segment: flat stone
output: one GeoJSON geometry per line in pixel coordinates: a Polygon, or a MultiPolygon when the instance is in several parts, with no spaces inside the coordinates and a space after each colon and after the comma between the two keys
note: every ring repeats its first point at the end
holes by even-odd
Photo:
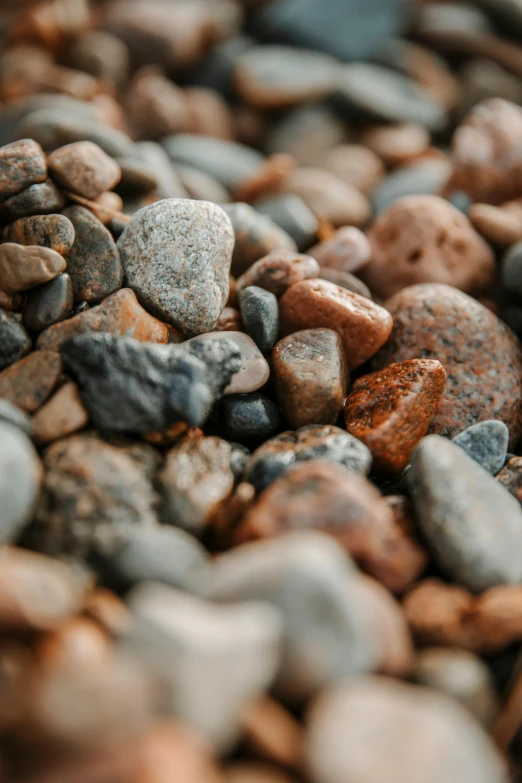
{"type": "MultiPolygon", "coordinates": [[[[44,445],[73,434],[84,428],[88,422],[88,415],[81,401],[77,385],[72,382],[67,382],[40,408],[32,420],[33,438],[37,444],[44,445]]],[[[47,353],[42,351],[36,353],[47,353]]]]}
{"type": "Polygon", "coordinates": [[[368,299],[372,299],[372,295],[369,288],[365,283],[353,274],[336,269],[325,267],[320,268],[319,278],[327,281],[368,299]]]}
{"type": "Polygon", "coordinates": [[[117,162],[105,152],[96,144],[90,141],[79,141],[61,147],[50,154],[48,158],[49,171],[53,179],[64,189],[80,195],[88,199],[94,199],[106,191],[111,190],[119,181],[121,177],[121,170],[117,162]]]}
{"type": "Polygon", "coordinates": [[[54,213],[59,212],[66,204],[66,199],[62,192],[50,180],[41,183],[32,185],[20,193],[15,195],[0,203],[0,219],[5,222],[10,222],[22,217],[54,213]]]}
{"type": "Polygon", "coordinates": [[[136,213],[118,241],[118,245],[125,271],[127,283],[150,310],[189,336],[212,331],[228,298],[230,265],[234,243],[233,230],[229,219],[220,207],[209,202],[199,202],[183,199],[164,199],[140,210],[136,213]]]}
{"type": "Polygon", "coordinates": [[[238,292],[249,286],[257,286],[270,292],[279,298],[294,284],[303,280],[319,277],[319,265],[316,260],[309,255],[304,255],[287,250],[274,250],[257,261],[242,274],[237,281],[238,292]]]}
{"type": "Polygon", "coordinates": [[[30,292],[28,296],[23,316],[25,325],[30,331],[39,332],[54,324],[69,318],[72,314],[73,308],[73,290],[71,278],[68,274],[63,273],[41,287],[30,292]]]}
{"type": "Polygon", "coordinates": [[[519,502],[522,506],[522,457],[511,457],[501,471],[497,474],[496,478],[519,502]]]}
{"type": "Polygon", "coordinates": [[[348,368],[353,369],[362,364],[375,354],[386,341],[391,332],[393,321],[388,311],[366,298],[323,280],[306,280],[292,286],[280,300],[281,329],[284,335],[308,328],[329,328],[337,331],[343,342],[348,368]]]}
{"type": "Polygon", "coordinates": [[[421,284],[404,289],[389,300],[386,305],[394,321],[394,328],[386,345],[373,360],[373,366],[379,370],[393,363],[417,358],[436,359],[442,363],[447,375],[447,385],[431,427],[432,432],[451,438],[472,424],[489,419],[499,419],[509,427],[512,444],[517,440],[522,430],[520,407],[522,399],[522,355],[518,341],[506,326],[492,313],[476,301],[452,287],[440,284],[421,284]]]}
{"type": "Polygon", "coordinates": [[[429,148],[431,140],[429,132],[423,125],[414,123],[401,123],[394,125],[388,125],[374,126],[362,134],[361,143],[379,156],[386,165],[392,167],[402,165],[425,153],[429,148]]]}
{"type": "Polygon", "coordinates": [[[453,442],[465,451],[468,456],[480,465],[490,474],[496,475],[504,465],[508,448],[509,436],[509,430],[503,422],[494,420],[487,420],[471,426],[453,438],[453,442]]]}
{"type": "Polygon", "coordinates": [[[0,423],[0,540],[2,544],[13,542],[31,518],[39,491],[41,478],[41,465],[36,452],[30,440],[20,427],[2,419],[0,423]]]}
{"type": "Polygon", "coordinates": [[[0,287],[9,292],[16,292],[25,291],[48,282],[66,269],[66,261],[62,256],[49,248],[37,246],[25,246],[9,242],[5,242],[0,245],[0,287]]]}
{"type": "Polygon", "coordinates": [[[309,249],[307,253],[317,260],[319,267],[339,270],[345,272],[352,273],[357,272],[369,262],[371,257],[371,247],[367,238],[363,232],[352,226],[345,226],[336,230],[332,236],[309,249]]]}
{"type": "Polygon", "coordinates": [[[75,234],[73,225],[65,215],[53,214],[49,215],[40,215],[21,218],[6,226],[2,234],[3,242],[12,242],[27,246],[34,245],[42,246],[53,250],[61,255],[65,255],[73,245],[75,234]]]}
{"type": "Polygon", "coordinates": [[[98,302],[121,288],[123,280],[123,267],[118,250],[110,232],[91,211],[81,206],[67,207],[64,213],[74,226],[75,232],[74,244],[67,254],[67,271],[71,278],[75,301],[98,302]]]}
{"type": "Polygon", "coordinates": [[[4,399],[0,398],[0,422],[6,422],[20,428],[26,435],[31,436],[32,432],[32,426],[30,417],[20,409],[11,403],[4,399]]]}
{"type": "Polygon", "coordinates": [[[126,287],[108,297],[98,306],[82,311],[65,321],[52,325],[39,336],[36,346],[41,349],[59,350],[65,340],[78,335],[93,332],[106,332],[113,335],[131,337],[142,342],[168,343],[169,337],[168,327],[152,316],[139,304],[133,291],[126,287]]]}
{"type": "Polygon", "coordinates": [[[295,429],[308,425],[322,425],[335,424],[345,400],[349,378],[341,339],[337,333],[328,329],[311,329],[297,332],[279,341],[273,350],[272,359],[278,399],[287,422],[295,429]]]}
{"type": "Polygon", "coordinates": [[[270,218],[255,211],[250,205],[241,202],[222,206],[231,220],[235,236],[235,244],[232,259],[231,273],[235,276],[242,275],[257,261],[273,251],[280,250],[287,250],[296,252],[297,248],[293,239],[270,218]]]}
{"type": "Polygon", "coordinates": [[[130,594],[130,606],[135,621],[123,645],[163,681],[167,710],[194,728],[222,752],[228,750],[241,734],[241,722],[245,709],[270,686],[278,670],[280,657],[281,621],[278,613],[271,607],[259,602],[244,602],[223,608],[163,585],[149,583],[138,587],[130,594]],[[209,691],[213,694],[212,701],[208,700],[209,691]]]}
{"type": "Polygon", "coordinates": [[[0,147],[0,200],[4,200],[19,193],[32,185],[45,181],[47,174],[47,165],[45,155],[39,144],[32,139],[26,138],[0,147]]]}
{"type": "Polygon", "coordinates": [[[319,160],[321,166],[334,173],[344,181],[369,196],[374,190],[379,182],[385,175],[385,168],[380,158],[366,146],[351,143],[335,145],[326,150],[319,160]]]}
{"type": "Polygon", "coordinates": [[[255,206],[256,211],[270,218],[286,232],[295,242],[299,251],[304,251],[313,244],[316,238],[319,226],[316,216],[299,196],[290,194],[265,198],[260,201],[256,201],[255,206]]]}
{"type": "Polygon", "coordinates": [[[32,342],[22,323],[22,317],[19,313],[14,313],[0,309],[0,370],[5,369],[29,353],[32,347],[32,342]]]}
{"type": "Polygon", "coordinates": [[[219,341],[225,338],[233,342],[240,354],[241,366],[225,389],[223,394],[243,394],[255,391],[265,385],[269,378],[270,372],[269,365],[252,339],[242,332],[234,331],[217,331],[201,335],[183,343],[184,348],[188,349],[201,343],[212,341],[219,341]]]}
{"type": "Polygon", "coordinates": [[[364,443],[372,453],[374,468],[393,474],[399,473],[406,467],[417,444],[426,434],[434,417],[445,386],[446,374],[441,363],[435,360],[418,359],[390,365],[386,369],[364,376],[356,381],[346,401],[344,412],[347,431],[364,443]]]}
{"type": "Polygon", "coordinates": [[[225,429],[229,438],[234,439],[267,438],[274,434],[281,426],[281,416],[277,405],[265,395],[259,392],[240,395],[229,395],[224,398],[222,405],[225,429]]]}
{"type": "Polygon", "coordinates": [[[63,367],[60,355],[53,351],[34,351],[24,358],[16,362],[0,372],[0,397],[7,400],[21,409],[28,413],[34,413],[43,404],[53,391],[63,371],[63,367]]]}
{"type": "Polygon", "coordinates": [[[245,331],[254,341],[263,354],[270,352],[278,338],[279,332],[279,309],[276,295],[260,287],[254,285],[243,288],[239,292],[239,303],[241,315],[245,331]]]}
{"type": "Polygon", "coordinates": [[[415,518],[431,551],[442,569],[460,585],[477,592],[499,585],[516,583],[522,581],[522,512],[516,500],[480,466],[467,456],[464,451],[446,439],[432,435],[422,440],[414,453],[407,479],[413,502],[415,518]]]}
{"type": "Polygon", "coordinates": [[[353,186],[345,182],[334,173],[318,167],[302,167],[296,169],[289,174],[284,183],[285,192],[295,194],[301,198],[319,219],[326,220],[335,227],[348,225],[361,226],[366,224],[371,216],[371,207],[367,197],[353,186]]]}
{"type": "Polygon", "coordinates": [[[335,426],[305,426],[296,431],[287,431],[267,441],[254,452],[247,466],[245,477],[260,492],[286,472],[290,467],[299,462],[318,459],[331,461],[342,465],[353,472],[364,475],[369,472],[372,460],[370,452],[366,446],[348,433],[335,426]]]}

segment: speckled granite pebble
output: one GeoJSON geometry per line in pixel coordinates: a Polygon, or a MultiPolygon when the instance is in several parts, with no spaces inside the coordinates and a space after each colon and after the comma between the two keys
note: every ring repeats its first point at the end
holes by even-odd
{"type": "Polygon", "coordinates": [[[504,465],[506,457],[509,439],[509,430],[503,422],[494,420],[487,420],[473,425],[457,435],[452,441],[461,448],[476,462],[491,474],[496,475],[504,465]]]}

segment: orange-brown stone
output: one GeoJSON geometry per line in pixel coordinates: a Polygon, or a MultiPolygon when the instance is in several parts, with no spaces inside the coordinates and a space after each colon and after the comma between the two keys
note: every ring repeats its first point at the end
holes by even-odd
{"type": "Polygon", "coordinates": [[[50,395],[55,387],[62,372],[63,367],[60,355],[54,351],[45,350],[33,352],[8,367],[0,373],[0,398],[5,399],[28,413],[33,413],[43,404],[50,395]]]}
{"type": "Polygon", "coordinates": [[[289,250],[282,249],[273,251],[257,261],[236,281],[238,290],[254,285],[269,291],[278,297],[282,296],[291,286],[303,280],[319,277],[320,268],[318,263],[312,256],[300,254],[289,250]]]}

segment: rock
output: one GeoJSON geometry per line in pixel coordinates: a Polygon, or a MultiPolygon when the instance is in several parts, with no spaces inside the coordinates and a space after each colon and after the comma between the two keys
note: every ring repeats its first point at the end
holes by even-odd
{"type": "Polygon", "coordinates": [[[282,433],[263,444],[253,454],[247,466],[245,477],[258,491],[262,491],[278,478],[286,473],[290,467],[299,462],[318,459],[331,461],[342,465],[353,472],[365,475],[370,471],[371,455],[367,447],[355,438],[339,428],[330,426],[305,426],[295,432],[289,431],[282,433]]]}
{"type": "Polygon", "coordinates": [[[296,252],[297,248],[294,240],[271,219],[255,211],[249,204],[235,203],[222,206],[231,220],[235,236],[235,246],[233,251],[231,273],[236,276],[242,275],[257,261],[273,251],[286,250],[296,252]]]}
{"type": "Polygon", "coordinates": [[[308,254],[316,259],[320,267],[339,270],[350,273],[357,272],[369,262],[371,257],[371,247],[367,238],[360,230],[352,226],[345,226],[336,230],[331,237],[321,242],[308,250],[308,254]]]}
{"type": "Polygon", "coordinates": [[[21,315],[0,309],[0,371],[11,365],[29,353],[32,347],[32,342],[23,325],[21,315]]]}
{"type": "Polygon", "coordinates": [[[68,320],[51,326],[40,335],[37,342],[37,347],[41,349],[60,350],[61,345],[69,338],[86,333],[106,332],[113,335],[131,337],[142,342],[165,343],[169,342],[169,333],[166,325],[159,321],[144,310],[138,302],[133,291],[125,287],[108,297],[99,305],[90,309],[82,310],[68,320]]]}
{"type": "Polygon", "coordinates": [[[241,721],[245,708],[270,686],[278,670],[280,655],[281,622],[277,611],[261,603],[247,602],[225,607],[216,606],[166,586],[150,583],[137,587],[131,594],[129,603],[136,622],[125,640],[125,647],[163,680],[167,708],[184,722],[196,729],[222,751],[228,750],[241,734],[241,721]],[[208,700],[210,691],[214,698],[208,700]]]}
{"type": "Polygon", "coordinates": [[[250,450],[242,444],[231,442],[230,445],[231,449],[230,462],[230,467],[236,481],[242,480],[241,479],[251,454],[250,450]]]}
{"type": "MultiPolygon", "coordinates": [[[[222,311],[216,325],[216,330],[218,333],[224,331],[237,332],[241,333],[243,326],[240,311],[233,307],[225,307],[222,311]]],[[[206,333],[209,334],[213,334],[216,332],[206,333]]]]}
{"type": "Polygon", "coordinates": [[[206,420],[214,403],[240,366],[240,355],[234,343],[224,339],[217,342],[206,341],[202,346],[191,346],[191,351],[174,345],[163,346],[141,343],[136,340],[101,333],[78,335],[60,346],[65,365],[78,383],[82,400],[95,427],[104,430],[135,433],[146,433],[161,430],[180,420],[186,421],[192,426],[199,426],[206,420]]]}
{"type": "Polygon", "coordinates": [[[33,185],[20,193],[15,195],[0,203],[0,219],[4,222],[10,222],[22,217],[29,216],[53,213],[60,211],[66,205],[66,199],[59,189],[50,181],[45,182],[33,185]]]}
{"type": "Polygon", "coordinates": [[[227,300],[229,284],[228,280],[234,240],[232,226],[221,208],[214,204],[183,199],[164,199],[136,212],[117,243],[124,266],[127,283],[150,310],[189,336],[212,331],[227,300]]]}
{"type": "Polygon", "coordinates": [[[158,143],[150,141],[141,141],[136,144],[136,150],[139,156],[154,174],[158,183],[154,192],[154,195],[159,198],[185,198],[187,194],[178,174],[165,151],[158,143]]]}
{"type": "Polygon", "coordinates": [[[188,128],[191,132],[231,140],[235,140],[236,135],[235,118],[224,96],[217,91],[203,86],[194,86],[184,89],[184,97],[188,112],[188,128]]]}
{"type": "Polygon", "coordinates": [[[30,520],[34,509],[40,487],[41,475],[41,465],[36,452],[30,440],[21,428],[2,418],[0,422],[0,542],[4,544],[13,542],[30,520]]]}
{"type": "Polygon", "coordinates": [[[491,286],[495,273],[495,260],[491,249],[475,231],[466,216],[446,201],[437,196],[411,196],[397,201],[377,217],[368,234],[372,250],[371,262],[363,269],[363,278],[373,292],[384,299],[409,285],[431,282],[448,284],[467,292],[487,290],[491,286]]]}
{"type": "Polygon", "coordinates": [[[447,385],[431,427],[431,432],[451,437],[473,424],[486,419],[497,419],[504,422],[510,428],[511,442],[516,442],[522,430],[522,418],[519,411],[522,394],[522,356],[519,344],[513,334],[488,310],[467,295],[449,286],[438,284],[422,284],[403,289],[386,303],[394,322],[394,328],[386,345],[373,360],[374,369],[382,369],[392,363],[418,358],[437,359],[442,363],[447,375],[447,385]],[[501,369],[498,363],[498,356],[503,356],[501,369]]]}
{"type": "Polygon", "coordinates": [[[522,457],[511,457],[501,471],[497,474],[496,478],[519,502],[522,506],[522,457]]]}
{"type": "Polygon", "coordinates": [[[255,207],[256,211],[270,218],[294,240],[299,251],[303,251],[310,247],[316,238],[319,226],[317,218],[301,198],[291,194],[287,195],[283,194],[264,199],[256,202],[255,207]]]}
{"type": "Polygon", "coordinates": [[[501,271],[503,287],[518,301],[522,301],[522,242],[517,242],[506,252],[503,258],[501,271]]]}
{"type": "Polygon", "coordinates": [[[0,398],[0,422],[6,422],[20,428],[26,435],[31,436],[32,432],[32,425],[31,420],[27,414],[17,407],[6,400],[0,398]]]}
{"type": "Polygon", "coordinates": [[[45,182],[47,175],[47,166],[44,152],[38,143],[29,138],[15,141],[0,148],[0,199],[3,201],[35,184],[45,182]]]}
{"type": "Polygon", "coordinates": [[[157,188],[159,184],[158,178],[153,170],[143,161],[133,156],[129,157],[120,157],[116,161],[120,168],[121,172],[121,178],[117,186],[118,193],[129,198],[143,196],[149,194],[157,188]]]}
{"type": "Polygon", "coordinates": [[[93,30],[84,33],[78,38],[74,40],[68,50],[68,61],[73,67],[99,78],[113,83],[119,87],[126,82],[130,66],[128,50],[124,42],[114,35],[100,30],[93,30]]]}
{"type": "Polygon", "coordinates": [[[336,175],[324,169],[313,167],[302,167],[291,172],[285,181],[285,192],[299,196],[319,219],[326,220],[336,227],[348,225],[361,226],[368,221],[371,215],[371,207],[367,197],[351,185],[345,182],[336,175]]]}
{"type": "MultiPolygon", "coordinates": [[[[67,382],[41,407],[33,418],[32,423],[34,441],[40,445],[49,443],[72,434],[84,428],[88,422],[88,415],[81,401],[77,386],[72,382],[67,382]]],[[[38,354],[48,353],[43,351],[38,354]]]]}
{"type": "Polygon", "coordinates": [[[171,134],[181,133],[186,129],[188,122],[188,108],[184,91],[156,69],[148,67],[144,67],[136,72],[126,90],[125,107],[128,120],[134,139],[160,139],[171,134]]]}
{"type": "Polygon", "coordinates": [[[482,468],[452,443],[438,436],[429,436],[422,440],[414,453],[407,479],[412,498],[416,521],[440,567],[456,582],[473,591],[481,591],[497,585],[515,583],[522,580],[522,511],[514,498],[482,468]]]}
{"type": "Polygon", "coordinates": [[[467,215],[474,228],[492,244],[501,247],[506,247],[522,241],[522,205],[515,201],[498,206],[476,203],[470,205],[467,210],[467,215]]]}
{"type": "Polygon", "coordinates": [[[94,199],[106,191],[110,191],[119,181],[121,177],[121,171],[119,165],[96,144],[90,141],[78,141],[61,147],[50,154],[48,158],[49,171],[54,180],[67,191],[71,191],[88,199],[94,199]]]}
{"type": "Polygon", "coordinates": [[[446,183],[451,172],[451,165],[448,160],[436,158],[420,159],[396,170],[381,181],[372,194],[374,212],[378,215],[398,200],[409,196],[420,195],[438,195],[446,183]]]}
{"type": "Polygon", "coordinates": [[[36,514],[34,537],[40,550],[56,555],[62,553],[85,555],[99,539],[105,529],[116,529],[131,526],[146,528],[156,524],[155,507],[158,500],[152,484],[155,465],[147,460],[150,447],[140,445],[137,452],[111,445],[92,435],[72,435],[48,446],[43,459],[45,474],[36,514]],[[144,452],[142,459],[139,449],[144,452]]]}
{"type": "Polygon", "coordinates": [[[492,475],[496,475],[504,465],[506,457],[509,439],[509,430],[503,422],[493,420],[476,423],[453,438],[453,442],[465,451],[467,455],[492,475]]]}
{"type": "Polygon", "coordinates": [[[36,245],[51,249],[63,256],[69,251],[73,244],[75,235],[74,227],[66,215],[52,214],[50,215],[42,215],[20,218],[4,228],[2,236],[4,242],[12,242],[27,246],[36,245]]]}
{"type": "Polygon", "coordinates": [[[48,282],[66,269],[66,261],[60,254],[46,247],[32,246],[25,246],[5,241],[0,247],[0,285],[3,290],[10,292],[20,292],[48,282]]]}
{"type": "Polygon", "coordinates": [[[387,166],[397,166],[405,164],[426,152],[430,145],[430,135],[428,131],[423,125],[414,123],[401,123],[403,124],[374,126],[362,134],[361,143],[379,156],[387,166]]]}
{"type": "Polygon", "coordinates": [[[0,289],[0,309],[12,312],[17,312],[22,310],[24,303],[25,299],[22,294],[10,293],[5,292],[0,289]]]}
{"type": "Polygon", "coordinates": [[[360,296],[370,299],[372,299],[372,295],[367,285],[353,274],[336,269],[325,267],[320,270],[319,278],[325,280],[360,296]]]}
{"type": "Polygon", "coordinates": [[[73,287],[69,274],[63,273],[41,287],[30,292],[23,316],[25,326],[31,331],[39,332],[54,324],[69,318],[72,314],[73,308],[73,287]]]}
{"type": "Polygon", "coordinates": [[[434,417],[445,386],[446,374],[441,363],[435,360],[418,359],[390,365],[386,369],[364,376],[356,381],[346,401],[344,412],[347,430],[367,446],[372,454],[374,467],[378,470],[398,474],[406,467],[417,444],[425,436],[434,417]]]}
{"type": "Polygon", "coordinates": [[[293,783],[293,778],[285,772],[271,764],[248,761],[237,761],[231,764],[228,764],[224,771],[224,780],[228,783],[293,783]]]}
{"type": "Polygon", "coordinates": [[[242,321],[246,332],[254,341],[263,354],[270,352],[278,338],[279,330],[279,309],[276,297],[273,293],[254,285],[243,288],[239,292],[239,302],[242,321]]]}
{"type": "Polygon", "coordinates": [[[345,182],[367,195],[371,194],[379,182],[385,175],[385,169],[380,158],[367,147],[360,144],[339,144],[326,150],[320,160],[321,166],[334,173],[345,182]]]}
{"type": "Polygon", "coordinates": [[[278,398],[284,415],[292,428],[296,429],[308,425],[334,424],[344,404],[349,379],[341,339],[337,333],[328,329],[311,329],[297,332],[279,341],[273,350],[272,361],[278,398]]]}
{"type": "Polygon", "coordinates": [[[259,392],[255,392],[250,394],[226,396],[223,400],[222,405],[225,429],[228,437],[232,439],[267,438],[274,434],[281,426],[281,417],[277,405],[269,398],[259,392]]]}
{"type": "Polygon", "coordinates": [[[385,678],[367,677],[333,685],[319,696],[308,716],[307,757],[312,779],[318,783],[338,783],[349,780],[353,783],[377,783],[385,778],[388,783],[413,783],[421,780],[427,783],[502,783],[507,779],[505,762],[488,736],[463,707],[446,696],[431,690],[385,678]]]}
{"type": "Polygon", "coordinates": [[[418,540],[409,502],[406,497],[397,495],[389,495],[383,499],[389,507],[394,518],[388,533],[388,548],[383,559],[380,564],[379,579],[391,592],[401,594],[414,584],[415,584],[428,565],[430,559],[427,552],[418,540]]]}
{"type": "Polygon", "coordinates": [[[188,197],[197,200],[202,200],[211,201],[222,206],[232,200],[229,191],[216,179],[194,167],[180,164],[170,165],[179,179],[183,193],[178,193],[176,197],[188,197]]]}
{"type": "Polygon", "coordinates": [[[318,277],[320,269],[317,261],[309,255],[303,255],[287,250],[275,250],[258,260],[241,275],[237,282],[237,286],[239,291],[250,286],[257,286],[270,292],[279,298],[294,284],[303,280],[318,277]]]}
{"type": "Polygon", "coordinates": [[[75,232],[74,244],[67,254],[67,271],[71,278],[75,301],[98,302],[121,288],[123,277],[123,268],[117,248],[111,233],[91,211],[81,206],[67,207],[64,213],[74,226],[75,232]]]}
{"type": "Polygon", "coordinates": [[[323,280],[306,280],[292,286],[280,300],[281,327],[283,334],[289,334],[302,329],[323,327],[332,329],[338,333],[342,339],[348,368],[353,369],[362,364],[375,354],[386,341],[391,331],[393,323],[390,314],[380,306],[365,298],[323,280]]]}
{"type": "Polygon", "coordinates": [[[269,378],[270,370],[267,362],[254,342],[248,335],[238,331],[217,331],[204,334],[186,341],[182,345],[187,349],[211,341],[220,341],[224,338],[231,341],[236,347],[240,353],[241,367],[232,377],[231,381],[225,389],[224,394],[242,394],[255,391],[265,385],[269,378]]]}
{"type": "Polygon", "coordinates": [[[196,535],[202,535],[228,499],[234,489],[234,478],[230,464],[231,456],[231,448],[228,442],[216,437],[188,438],[184,439],[167,453],[163,469],[158,477],[158,485],[163,501],[161,516],[163,522],[183,529],[196,535]]]}
{"type": "Polygon", "coordinates": [[[217,601],[260,600],[269,602],[282,613],[284,623],[283,658],[275,689],[285,700],[301,702],[333,679],[371,670],[377,664],[380,653],[379,641],[372,637],[356,588],[357,576],[349,559],[335,541],[318,532],[293,532],[276,539],[242,545],[214,559],[211,575],[210,597],[217,601]]]}
{"type": "Polygon", "coordinates": [[[43,404],[53,391],[63,371],[63,367],[60,355],[52,351],[35,351],[6,368],[0,374],[0,397],[7,400],[21,409],[28,413],[34,413],[43,404]]]}

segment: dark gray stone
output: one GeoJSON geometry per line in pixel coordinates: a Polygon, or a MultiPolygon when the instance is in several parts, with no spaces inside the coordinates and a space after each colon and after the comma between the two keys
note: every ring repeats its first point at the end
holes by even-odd
{"type": "Polygon", "coordinates": [[[39,332],[51,325],[59,322],[71,316],[73,311],[73,288],[70,276],[64,273],[39,288],[30,291],[24,313],[24,323],[29,330],[39,332]]]}
{"type": "Polygon", "coordinates": [[[309,248],[316,242],[319,225],[317,218],[305,203],[298,195],[289,194],[262,200],[254,205],[257,212],[270,218],[292,238],[301,252],[309,248]]]}
{"type": "Polygon", "coordinates": [[[32,345],[32,341],[23,325],[21,315],[0,309],[0,370],[4,369],[20,359],[30,352],[32,345]]]}
{"type": "Polygon", "coordinates": [[[230,463],[230,467],[236,481],[241,480],[250,457],[251,453],[249,449],[243,445],[238,443],[230,443],[231,448],[230,463]]]}
{"type": "Polygon", "coordinates": [[[257,286],[248,286],[239,292],[239,305],[245,331],[254,341],[262,353],[266,354],[271,351],[277,341],[279,333],[279,308],[276,295],[257,286]]]}
{"type": "Polygon", "coordinates": [[[235,439],[267,438],[273,434],[280,428],[282,420],[278,406],[269,398],[258,392],[242,395],[229,395],[223,399],[223,410],[225,427],[228,438],[235,439]]]}
{"type": "Polygon", "coordinates": [[[509,429],[503,422],[496,420],[487,420],[471,426],[453,438],[453,442],[465,451],[467,455],[491,474],[496,475],[504,465],[507,453],[509,438],[509,429]]]}

